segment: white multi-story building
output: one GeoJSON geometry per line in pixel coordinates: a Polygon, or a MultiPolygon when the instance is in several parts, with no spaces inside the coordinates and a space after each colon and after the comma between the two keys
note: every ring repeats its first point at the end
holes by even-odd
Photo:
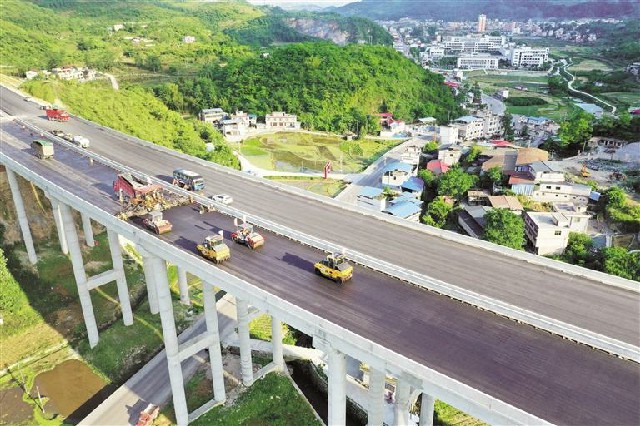
{"type": "Polygon", "coordinates": [[[458,142],[459,128],[452,126],[439,126],[438,131],[438,137],[441,144],[455,144],[458,142]]]}
{"type": "Polygon", "coordinates": [[[483,119],[483,131],[485,137],[489,137],[501,134],[503,130],[502,117],[493,113],[485,111],[481,111],[477,113],[478,117],[483,119]]]}
{"type": "Polygon", "coordinates": [[[464,37],[456,36],[450,36],[444,37],[443,44],[446,51],[457,52],[479,52],[498,51],[506,45],[506,36],[485,36],[487,35],[477,36],[469,35],[464,37]]]}
{"type": "Polygon", "coordinates": [[[508,58],[511,65],[515,67],[541,67],[544,63],[548,61],[549,49],[545,48],[519,47],[512,47],[502,51],[503,55],[508,58]]]}
{"type": "Polygon", "coordinates": [[[484,136],[484,123],[483,119],[478,117],[472,116],[462,116],[454,121],[453,126],[458,128],[459,137],[464,141],[476,139],[480,138],[484,136]]]}
{"type": "Polygon", "coordinates": [[[265,118],[266,127],[269,129],[300,129],[300,124],[297,119],[297,116],[292,114],[288,114],[284,112],[274,112],[270,114],[267,114],[265,118]]]}
{"type": "Polygon", "coordinates": [[[200,113],[200,120],[209,123],[213,124],[217,124],[221,122],[228,114],[221,108],[210,108],[208,109],[203,109],[200,113]]]}
{"type": "Polygon", "coordinates": [[[535,186],[532,196],[533,201],[546,202],[568,202],[583,206],[587,205],[591,194],[591,187],[586,185],[576,184],[565,182],[541,182],[535,186]]]}
{"type": "Polygon", "coordinates": [[[564,204],[554,205],[554,212],[524,212],[525,233],[527,238],[535,248],[536,254],[543,255],[553,255],[562,254],[567,245],[570,232],[585,232],[588,225],[589,215],[579,208],[564,204]]]}
{"type": "Polygon", "coordinates": [[[227,141],[236,142],[242,140],[246,135],[248,130],[243,121],[239,119],[231,119],[227,120],[222,120],[222,132],[227,141]]]}
{"type": "Polygon", "coordinates": [[[488,54],[473,54],[469,55],[462,55],[457,58],[457,67],[465,69],[498,69],[499,59],[497,56],[493,56],[488,54]]]}

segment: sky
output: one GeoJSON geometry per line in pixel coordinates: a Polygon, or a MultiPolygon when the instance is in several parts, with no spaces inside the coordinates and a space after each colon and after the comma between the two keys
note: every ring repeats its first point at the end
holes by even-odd
{"type": "Polygon", "coordinates": [[[287,6],[285,5],[296,4],[302,3],[315,5],[320,6],[339,6],[350,3],[355,2],[360,0],[249,0],[250,3],[258,5],[287,6]]]}

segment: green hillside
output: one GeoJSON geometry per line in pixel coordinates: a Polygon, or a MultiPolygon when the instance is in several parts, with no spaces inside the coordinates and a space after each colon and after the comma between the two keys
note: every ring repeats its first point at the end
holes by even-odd
{"type": "Polygon", "coordinates": [[[448,111],[453,117],[459,109],[450,89],[443,84],[442,76],[426,71],[390,48],[380,46],[354,45],[339,47],[330,42],[294,44],[271,50],[268,55],[250,57],[232,61],[223,67],[212,65],[205,68],[197,79],[181,81],[180,87],[187,105],[194,113],[203,108],[220,106],[227,111],[242,110],[262,115],[275,110],[282,110],[298,114],[305,127],[312,129],[342,131],[353,127],[357,121],[360,126],[365,125],[367,116],[385,110],[392,112],[396,118],[412,120],[418,117],[432,116],[446,121],[448,111]]]}

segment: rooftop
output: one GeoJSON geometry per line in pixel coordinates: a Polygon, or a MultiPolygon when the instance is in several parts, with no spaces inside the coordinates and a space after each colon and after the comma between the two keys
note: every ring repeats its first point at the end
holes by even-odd
{"type": "Polygon", "coordinates": [[[466,115],[468,116],[461,116],[454,121],[459,122],[469,123],[473,122],[482,121],[482,119],[478,117],[472,116],[466,115]]]}
{"type": "Polygon", "coordinates": [[[408,190],[408,191],[419,192],[423,191],[424,187],[424,181],[420,177],[412,176],[407,180],[407,181],[402,184],[402,188],[408,190]]]}
{"type": "Polygon", "coordinates": [[[537,161],[548,161],[549,157],[549,152],[545,151],[538,148],[523,148],[518,151],[516,162],[515,165],[521,165],[530,164],[537,161]]]}
{"type": "Polygon", "coordinates": [[[524,210],[521,204],[515,196],[506,196],[503,195],[499,196],[489,196],[488,198],[490,203],[492,207],[497,208],[504,208],[508,209],[512,211],[520,211],[524,210]]]}
{"type": "Polygon", "coordinates": [[[382,173],[386,173],[392,171],[399,171],[410,172],[413,170],[413,166],[409,164],[398,161],[396,161],[385,166],[382,173]]]}
{"type": "Polygon", "coordinates": [[[379,196],[383,193],[383,190],[379,188],[367,186],[366,186],[364,187],[363,187],[358,195],[363,197],[370,198],[375,198],[379,196]]]}
{"type": "Polygon", "coordinates": [[[395,216],[403,218],[407,218],[416,214],[420,213],[422,208],[418,203],[409,201],[404,201],[399,203],[394,204],[388,207],[384,212],[389,214],[395,216]]]}

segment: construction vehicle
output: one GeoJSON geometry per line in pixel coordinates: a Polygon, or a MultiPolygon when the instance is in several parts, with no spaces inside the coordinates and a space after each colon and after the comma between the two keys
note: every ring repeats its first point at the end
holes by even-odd
{"type": "Polygon", "coordinates": [[[53,143],[49,141],[43,140],[33,140],[31,145],[37,157],[41,159],[45,159],[52,158],[54,154],[54,150],[53,143]]]}
{"type": "Polygon", "coordinates": [[[152,425],[154,420],[158,417],[159,413],[159,406],[153,404],[149,404],[142,412],[141,410],[136,426],[148,426],[152,425]]]}
{"type": "Polygon", "coordinates": [[[329,254],[324,260],[317,262],[314,266],[315,273],[340,283],[344,283],[352,277],[353,271],[353,267],[347,261],[343,254],[329,254]]]}
{"type": "Polygon", "coordinates": [[[162,209],[163,196],[162,187],[157,184],[153,184],[149,182],[145,182],[127,173],[118,174],[116,181],[113,182],[113,188],[115,193],[122,204],[133,210],[133,214],[147,213],[153,210],[158,210],[162,209]]]}
{"type": "Polygon", "coordinates": [[[627,177],[624,173],[617,171],[613,171],[609,177],[610,180],[623,181],[624,181],[628,178],[627,177]]]}
{"type": "Polygon", "coordinates": [[[199,191],[205,189],[204,180],[201,175],[191,171],[183,169],[177,169],[173,171],[173,184],[190,191],[199,191]]]}
{"type": "Polygon", "coordinates": [[[156,234],[161,235],[170,232],[172,229],[172,224],[167,220],[163,218],[163,213],[160,211],[151,211],[143,221],[144,226],[145,226],[156,234]]]}
{"type": "Polygon", "coordinates": [[[253,225],[246,223],[243,219],[243,223],[239,225],[237,223],[237,217],[234,221],[236,225],[237,230],[231,234],[231,239],[236,243],[245,245],[250,248],[254,250],[264,245],[265,240],[263,236],[257,232],[254,231],[253,225]]]}
{"type": "Polygon", "coordinates": [[[222,235],[217,234],[208,236],[205,238],[202,244],[197,245],[197,249],[202,256],[207,259],[212,261],[217,264],[229,259],[230,259],[230,249],[225,243],[222,235]]]}
{"type": "Polygon", "coordinates": [[[51,121],[67,122],[70,118],[69,114],[65,111],[57,108],[55,107],[51,107],[53,108],[47,108],[45,109],[48,120],[51,121]]]}
{"type": "Polygon", "coordinates": [[[584,165],[583,163],[581,170],[581,176],[584,177],[590,177],[590,173],[587,168],[585,163],[584,165]]]}
{"type": "Polygon", "coordinates": [[[77,135],[79,136],[73,136],[72,139],[72,143],[76,144],[82,148],[87,148],[90,146],[90,142],[88,138],[81,136],[77,135]]]}

